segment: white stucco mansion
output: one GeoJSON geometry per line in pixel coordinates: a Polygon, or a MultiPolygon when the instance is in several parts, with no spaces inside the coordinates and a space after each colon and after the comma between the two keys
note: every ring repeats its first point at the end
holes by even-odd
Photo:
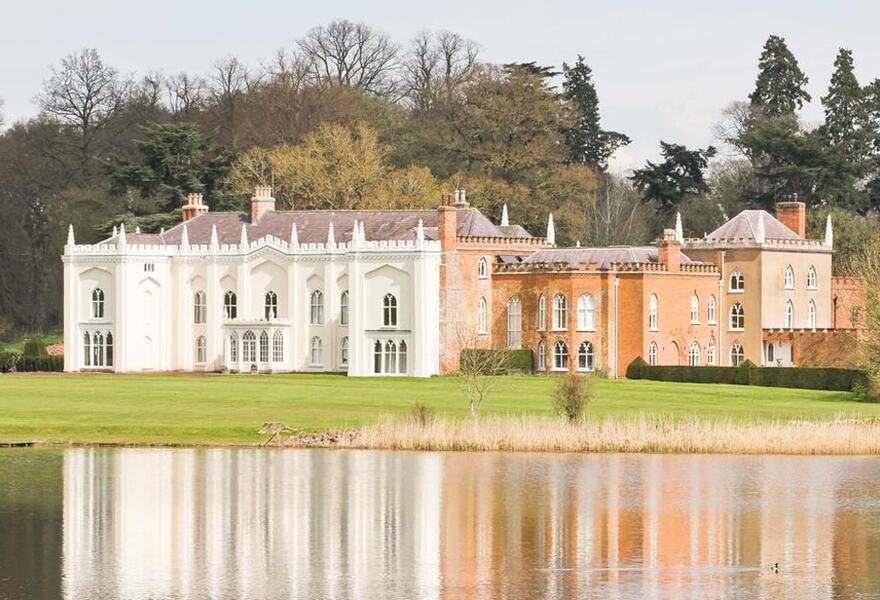
{"type": "Polygon", "coordinates": [[[257,187],[249,213],[208,211],[197,194],[188,197],[182,223],[160,234],[127,233],[123,227],[110,238],[94,245],[76,245],[72,227],[64,251],[64,320],[65,370],[163,371],[178,370],[342,371],[354,375],[393,374],[428,376],[439,372],[439,280],[441,247],[436,235],[436,211],[275,211],[270,187],[257,187]]]}

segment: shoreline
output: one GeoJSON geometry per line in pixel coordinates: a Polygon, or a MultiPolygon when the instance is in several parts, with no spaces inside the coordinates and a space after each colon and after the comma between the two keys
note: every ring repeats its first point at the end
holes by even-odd
{"type": "MultiPolygon", "coordinates": [[[[146,448],[351,449],[446,452],[628,453],[649,454],[696,454],[870,456],[880,456],[880,418],[815,420],[716,421],[693,418],[638,417],[627,419],[590,419],[572,424],[559,419],[536,416],[500,416],[490,415],[473,422],[470,418],[432,417],[382,417],[374,424],[348,428],[337,428],[314,432],[297,432],[265,445],[267,438],[252,442],[119,442],[69,442],[30,440],[29,449],[74,448],[146,448]]],[[[20,440],[1,440],[6,443],[20,440]]]]}

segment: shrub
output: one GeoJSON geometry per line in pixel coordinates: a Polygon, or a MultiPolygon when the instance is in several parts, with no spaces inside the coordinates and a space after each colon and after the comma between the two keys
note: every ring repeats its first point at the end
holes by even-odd
{"type": "Polygon", "coordinates": [[[29,357],[48,356],[45,342],[40,338],[27,338],[24,342],[22,356],[29,357]]]}
{"type": "Polygon", "coordinates": [[[565,416],[569,422],[578,422],[583,420],[586,407],[592,396],[592,384],[589,377],[584,376],[569,372],[559,378],[553,393],[553,405],[558,415],[565,416]]]}
{"type": "Polygon", "coordinates": [[[58,372],[63,371],[64,361],[64,356],[26,356],[22,355],[15,361],[15,370],[19,372],[58,372]]]}
{"type": "Polygon", "coordinates": [[[462,350],[460,363],[464,365],[476,364],[490,366],[493,372],[482,375],[498,375],[514,373],[533,373],[533,358],[531,349],[479,349],[470,348],[462,350]]]}
{"type": "Polygon", "coordinates": [[[4,353],[0,353],[0,373],[7,373],[15,371],[15,365],[18,355],[12,353],[6,352],[4,353]]]}
{"type": "Polygon", "coordinates": [[[758,367],[749,360],[737,367],[697,366],[649,366],[639,357],[632,361],[626,372],[627,378],[679,382],[706,383],[717,383],[841,391],[851,391],[857,386],[867,387],[867,375],[861,370],[829,367],[825,368],[803,367],[758,367]]]}

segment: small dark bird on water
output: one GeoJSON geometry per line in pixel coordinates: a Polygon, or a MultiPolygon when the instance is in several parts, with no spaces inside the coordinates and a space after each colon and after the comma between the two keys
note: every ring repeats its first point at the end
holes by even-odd
{"type": "Polygon", "coordinates": [[[779,565],[777,561],[771,568],[771,572],[774,573],[779,573],[779,565]]]}

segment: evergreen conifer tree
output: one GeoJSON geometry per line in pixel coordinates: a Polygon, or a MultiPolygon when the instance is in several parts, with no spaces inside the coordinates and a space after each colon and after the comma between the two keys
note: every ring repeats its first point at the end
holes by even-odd
{"type": "Polygon", "coordinates": [[[812,98],[805,89],[808,79],[801,70],[796,59],[785,43],[784,38],[772,34],[766,42],[759,60],[759,72],[756,82],[755,89],[749,97],[752,105],[760,108],[769,116],[779,116],[793,113],[802,107],[804,102],[809,102],[812,98]]]}

